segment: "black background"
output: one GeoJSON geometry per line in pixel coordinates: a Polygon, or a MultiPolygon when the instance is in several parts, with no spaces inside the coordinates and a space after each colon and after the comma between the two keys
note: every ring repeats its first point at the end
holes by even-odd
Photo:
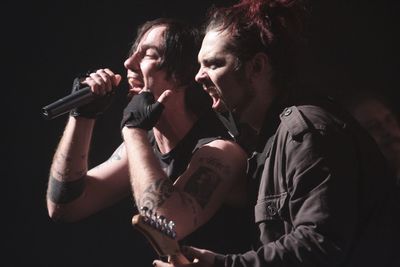
{"type": "MultiPolygon", "coordinates": [[[[124,76],[123,63],[135,34],[136,28],[142,22],[162,16],[176,17],[200,24],[210,3],[227,4],[235,1],[104,1],[19,1],[2,3],[2,39],[3,53],[2,87],[3,148],[3,171],[2,180],[6,185],[3,194],[5,198],[2,217],[4,234],[2,266],[149,266],[155,255],[143,237],[132,229],[130,222],[133,210],[130,200],[126,200],[79,223],[64,225],[53,222],[48,218],[45,203],[45,192],[49,169],[54,151],[61,135],[66,121],[65,116],[46,122],[41,116],[41,108],[59,98],[69,94],[73,78],[79,73],[91,69],[108,67],[124,76]]],[[[398,22],[399,2],[386,0],[357,1],[353,0],[323,1],[312,1],[314,6],[312,16],[310,46],[313,57],[307,67],[306,78],[321,85],[321,89],[343,96],[353,90],[372,89],[382,93],[390,99],[399,112],[400,93],[398,89],[399,51],[398,22]]],[[[104,117],[98,120],[92,145],[91,164],[96,164],[108,158],[121,140],[119,125],[124,99],[120,98],[104,117]]]]}

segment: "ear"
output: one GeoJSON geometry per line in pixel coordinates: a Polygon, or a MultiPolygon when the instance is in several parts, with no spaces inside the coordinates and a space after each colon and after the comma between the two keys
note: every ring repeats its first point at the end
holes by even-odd
{"type": "Polygon", "coordinates": [[[258,53],[254,55],[252,59],[249,60],[246,64],[246,72],[249,76],[247,77],[251,78],[260,77],[260,75],[262,75],[266,76],[270,71],[270,67],[269,60],[268,56],[264,53],[262,52],[258,52],[258,53]]]}

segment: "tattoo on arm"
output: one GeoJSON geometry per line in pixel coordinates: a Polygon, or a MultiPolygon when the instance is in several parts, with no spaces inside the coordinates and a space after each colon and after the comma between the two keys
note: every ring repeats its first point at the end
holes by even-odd
{"type": "Polygon", "coordinates": [[[58,162],[62,161],[62,162],[64,161],[68,163],[70,163],[72,161],[72,157],[69,156],[63,153],[60,153],[56,155],[57,160],[58,162]]]}
{"type": "Polygon", "coordinates": [[[161,206],[162,206],[166,199],[168,199],[172,194],[174,190],[174,187],[172,181],[167,178],[164,178],[157,181],[152,184],[144,191],[142,196],[140,200],[138,200],[139,206],[140,207],[146,206],[150,209],[155,209],[161,206]]]}
{"type": "Polygon", "coordinates": [[[94,167],[94,169],[99,169],[106,164],[107,164],[113,161],[120,161],[122,158],[121,154],[123,153],[124,148],[124,144],[121,144],[107,160],[101,164],[94,167]]]}
{"type": "Polygon", "coordinates": [[[56,179],[52,176],[50,176],[49,181],[48,187],[47,196],[51,201],[57,204],[65,204],[70,202],[74,200],[79,197],[83,193],[85,186],[85,176],[73,181],[60,181],[56,179]]]}
{"type": "MultiPolygon", "coordinates": [[[[72,163],[73,159],[74,158],[69,155],[61,152],[59,153],[57,153],[54,158],[54,162],[58,164],[63,164],[63,165],[72,163]]],[[[85,160],[87,158],[87,154],[83,154],[79,156],[80,161],[81,160],[85,160]]]]}
{"type": "Polygon", "coordinates": [[[81,177],[85,175],[85,170],[79,170],[72,173],[70,168],[59,169],[56,167],[51,170],[51,172],[53,177],[57,177],[60,180],[70,179],[74,177],[81,177]]]}
{"type": "Polygon", "coordinates": [[[179,192],[179,194],[181,198],[182,202],[184,205],[189,204],[191,208],[193,216],[193,223],[196,227],[198,223],[197,213],[194,201],[187,193],[183,192],[179,192]]]}
{"type": "Polygon", "coordinates": [[[183,190],[188,193],[195,198],[199,205],[204,209],[209,201],[212,194],[214,190],[218,185],[221,181],[220,175],[210,168],[204,166],[200,166],[191,176],[188,180],[183,190]]]}
{"type": "MultiPolygon", "coordinates": [[[[63,153],[57,153],[54,159],[54,163],[51,168],[52,173],[62,180],[66,178],[76,177],[80,177],[84,175],[85,171],[84,170],[80,170],[72,172],[71,168],[72,158],[72,157],[67,155],[63,153]]],[[[88,155],[84,154],[82,156],[81,154],[81,159],[85,159],[88,155]]]]}
{"type": "Polygon", "coordinates": [[[229,167],[221,163],[218,159],[210,157],[201,157],[198,162],[211,166],[216,169],[222,173],[226,174],[227,175],[231,175],[231,171],[229,167]]]}
{"type": "Polygon", "coordinates": [[[121,160],[122,157],[121,156],[122,151],[124,147],[124,144],[121,144],[115,151],[111,156],[109,159],[109,161],[114,161],[112,160],[116,161],[121,160]]]}

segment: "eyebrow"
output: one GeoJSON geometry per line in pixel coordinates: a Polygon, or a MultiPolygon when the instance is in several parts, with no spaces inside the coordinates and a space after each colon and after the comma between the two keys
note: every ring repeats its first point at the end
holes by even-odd
{"type": "Polygon", "coordinates": [[[152,49],[159,51],[160,50],[159,47],[158,47],[154,45],[148,44],[144,44],[141,46],[139,47],[143,50],[152,49]]]}
{"type": "Polygon", "coordinates": [[[157,52],[161,54],[162,50],[161,52],[160,48],[154,45],[150,44],[142,44],[144,45],[137,46],[135,51],[132,49],[129,54],[131,55],[136,51],[143,52],[149,49],[153,49],[157,51],[157,52]]]}
{"type": "Polygon", "coordinates": [[[221,62],[225,62],[225,59],[223,57],[219,57],[216,55],[212,55],[212,56],[203,58],[200,60],[199,61],[200,65],[202,63],[206,65],[208,64],[217,62],[217,63],[221,62]]]}

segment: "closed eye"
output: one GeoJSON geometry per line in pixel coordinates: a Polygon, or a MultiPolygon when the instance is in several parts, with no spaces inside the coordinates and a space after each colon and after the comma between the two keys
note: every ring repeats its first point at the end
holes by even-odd
{"type": "Polygon", "coordinates": [[[203,66],[205,67],[213,70],[223,66],[225,63],[225,61],[221,59],[218,59],[214,58],[212,59],[208,59],[203,61],[203,66]]]}

